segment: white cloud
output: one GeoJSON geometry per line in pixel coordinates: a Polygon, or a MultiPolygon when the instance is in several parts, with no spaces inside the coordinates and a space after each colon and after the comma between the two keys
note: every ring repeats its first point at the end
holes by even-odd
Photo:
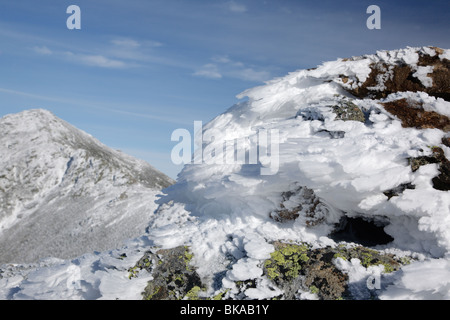
{"type": "Polygon", "coordinates": [[[198,70],[194,73],[195,76],[199,76],[207,78],[215,79],[219,79],[222,78],[222,74],[219,71],[217,65],[209,63],[204,65],[198,70]]]}
{"type": "Polygon", "coordinates": [[[231,61],[229,57],[227,56],[215,56],[211,58],[212,61],[218,63],[230,63],[231,61]]]}
{"type": "Polygon", "coordinates": [[[239,61],[234,61],[224,54],[223,56],[215,56],[210,59],[215,63],[209,63],[204,65],[198,70],[193,74],[196,76],[201,76],[207,78],[215,79],[219,79],[225,77],[234,78],[247,81],[263,82],[269,80],[271,77],[270,72],[262,70],[260,72],[253,67],[245,66],[245,64],[239,61]]]}
{"type": "Polygon", "coordinates": [[[164,45],[160,42],[151,40],[138,40],[126,37],[114,37],[102,46],[97,47],[97,50],[89,51],[78,51],[78,48],[70,47],[65,50],[60,49],[62,47],[59,43],[55,43],[56,49],[44,45],[40,46],[35,46],[31,48],[33,52],[42,56],[52,56],[59,59],[74,63],[81,64],[88,66],[106,68],[122,68],[137,67],[149,63],[157,63],[171,65],[178,65],[173,61],[160,55],[155,54],[155,49],[164,45]]]}
{"type": "Polygon", "coordinates": [[[115,46],[130,49],[135,49],[139,48],[146,49],[160,47],[164,45],[160,42],[158,41],[148,40],[138,41],[134,39],[130,38],[116,38],[109,41],[115,46]]]}
{"type": "MultiPolygon", "coordinates": [[[[76,53],[69,51],[64,52],[50,49],[46,46],[34,46],[32,49],[34,52],[40,55],[52,55],[60,59],[64,59],[76,63],[83,64],[89,66],[107,68],[122,68],[127,67],[132,65],[120,60],[108,58],[107,56],[99,54],[92,54],[76,53]]],[[[130,45],[130,43],[127,44],[130,45]]]]}
{"type": "Polygon", "coordinates": [[[238,13],[243,13],[247,11],[247,7],[245,5],[237,3],[235,1],[231,1],[227,3],[228,9],[233,12],[238,13]]]}
{"type": "Polygon", "coordinates": [[[79,54],[77,54],[70,52],[66,52],[65,54],[67,58],[75,62],[90,66],[106,68],[123,68],[128,65],[124,62],[119,60],[111,59],[102,55],[79,54]]]}
{"type": "Polygon", "coordinates": [[[33,48],[34,52],[35,52],[42,55],[51,55],[53,53],[48,47],[44,46],[36,46],[34,47],[33,48]]]}
{"type": "Polygon", "coordinates": [[[115,59],[126,60],[129,62],[134,62],[134,64],[141,63],[155,62],[155,57],[157,57],[154,49],[163,46],[163,44],[157,41],[147,40],[142,40],[138,41],[134,39],[130,38],[116,38],[109,41],[113,46],[106,47],[103,51],[107,53],[107,55],[115,59]]]}
{"type": "Polygon", "coordinates": [[[138,41],[128,38],[122,38],[120,39],[115,39],[111,40],[111,43],[117,46],[131,48],[137,48],[141,46],[141,45],[138,41]]]}

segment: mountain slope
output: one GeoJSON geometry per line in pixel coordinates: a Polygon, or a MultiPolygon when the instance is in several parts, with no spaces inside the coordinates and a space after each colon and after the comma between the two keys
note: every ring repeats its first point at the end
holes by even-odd
{"type": "Polygon", "coordinates": [[[8,115],[0,119],[0,212],[0,262],[30,262],[49,256],[64,258],[73,257],[92,250],[104,250],[121,244],[123,240],[140,235],[144,226],[155,208],[155,196],[161,189],[170,185],[173,181],[146,163],[106,147],[89,135],[79,130],[45,110],[30,110],[17,114],[8,115]]]}

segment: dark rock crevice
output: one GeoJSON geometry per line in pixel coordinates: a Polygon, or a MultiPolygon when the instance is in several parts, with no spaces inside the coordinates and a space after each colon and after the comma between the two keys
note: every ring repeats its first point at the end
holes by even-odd
{"type": "Polygon", "coordinates": [[[336,229],[330,236],[330,238],[337,242],[343,241],[356,243],[365,246],[372,247],[378,245],[386,245],[394,240],[391,236],[384,232],[385,224],[378,223],[358,217],[355,218],[343,217],[336,229]]]}

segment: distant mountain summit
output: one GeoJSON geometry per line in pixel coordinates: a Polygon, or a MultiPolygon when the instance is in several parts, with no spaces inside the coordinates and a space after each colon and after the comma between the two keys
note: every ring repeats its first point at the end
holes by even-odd
{"type": "Polygon", "coordinates": [[[123,240],[141,235],[155,208],[155,195],[162,189],[175,182],[145,162],[105,146],[96,139],[45,110],[29,110],[16,114],[7,115],[0,119],[0,263],[13,262],[30,262],[47,256],[67,258],[94,250],[104,250],[121,244],[123,240]]]}

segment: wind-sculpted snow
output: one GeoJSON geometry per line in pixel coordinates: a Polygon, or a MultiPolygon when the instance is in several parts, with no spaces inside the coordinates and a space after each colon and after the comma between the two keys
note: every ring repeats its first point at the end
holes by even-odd
{"type": "Polygon", "coordinates": [[[371,219],[389,220],[388,233],[395,238],[394,244],[398,247],[423,251],[437,257],[443,256],[450,248],[449,227],[449,210],[450,198],[447,193],[434,189],[430,180],[438,174],[438,165],[426,165],[413,172],[410,165],[410,159],[424,155],[432,155],[432,146],[439,146],[448,157],[450,149],[441,142],[447,132],[430,126],[423,129],[402,127],[402,122],[383,108],[383,102],[406,99],[413,108],[420,104],[425,109],[447,117],[450,109],[450,102],[423,93],[397,92],[384,99],[356,98],[348,92],[349,86],[342,82],[342,76],[354,79],[355,85],[364,83],[371,71],[370,65],[382,59],[392,66],[416,61],[419,54],[429,54],[429,49],[410,48],[403,50],[325,63],[314,70],[294,72],[283,78],[274,80],[263,86],[244,91],[239,97],[248,96],[248,101],[234,107],[204,126],[204,134],[214,129],[215,141],[225,141],[253,135],[261,128],[277,129],[279,133],[279,172],[273,176],[262,176],[249,165],[187,165],[179,176],[178,184],[168,192],[167,199],[183,204],[192,215],[200,217],[235,218],[245,219],[249,217],[268,222],[270,212],[280,209],[283,192],[289,192],[301,187],[311,188],[328,208],[329,213],[317,230],[305,228],[303,223],[294,222],[293,229],[299,228],[298,233],[300,238],[306,233],[327,235],[342,216],[360,216],[371,219]],[[338,120],[335,107],[348,102],[360,109],[365,120],[338,120]],[[382,193],[408,183],[413,184],[416,188],[404,190],[402,194],[390,199],[382,193]],[[340,134],[332,136],[330,132],[340,134]]]}
{"type": "Polygon", "coordinates": [[[31,110],[3,117],[0,121],[0,163],[0,262],[33,262],[46,257],[70,258],[94,250],[103,250],[120,245],[123,240],[140,235],[145,230],[145,226],[155,208],[155,196],[161,189],[170,185],[171,180],[147,164],[103,145],[92,137],[59,119],[46,110],[31,110]]]}
{"type": "MultiPolygon", "coordinates": [[[[343,217],[366,219],[381,227],[393,241],[377,247],[384,250],[401,250],[422,255],[428,259],[447,259],[450,246],[450,197],[448,191],[436,188],[433,182],[438,176],[445,182],[448,177],[446,160],[428,162],[413,169],[411,164],[422,157],[431,157],[437,150],[450,159],[450,147],[443,143],[450,129],[441,120],[448,121],[450,103],[442,98],[450,88],[435,88],[437,71],[443,84],[442,74],[449,77],[448,64],[449,50],[426,47],[379,52],[375,54],[327,62],[314,69],[297,71],[259,87],[247,90],[238,96],[249,100],[234,106],[204,126],[203,135],[214,136],[213,140],[204,144],[211,146],[218,142],[256,137],[258,130],[279,130],[279,171],[273,175],[261,175],[257,165],[240,164],[196,164],[186,165],[179,176],[177,184],[168,190],[159,212],[161,219],[152,224],[161,228],[149,228],[151,237],[158,244],[169,247],[191,242],[193,251],[199,258],[199,273],[207,278],[212,272],[226,269],[221,261],[231,254],[238,261],[228,269],[222,285],[233,291],[233,279],[251,278],[251,272],[259,279],[261,272],[255,271],[261,266],[260,257],[271,252],[269,244],[280,239],[287,241],[302,241],[318,246],[333,245],[332,234],[343,217]],[[420,111],[424,120],[430,112],[440,116],[423,126],[407,126],[397,114],[386,111],[385,103],[407,100],[407,107],[420,111]],[[398,91],[399,68],[417,84],[414,91],[398,91]],[[302,190],[312,190],[318,199],[316,204],[308,202],[302,190]],[[294,218],[290,221],[280,223],[280,213],[294,218]],[[425,68],[425,61],[432,61],[435,67],[425,68]],[[377,86],[367,87],[373,77],[377,86]],[[234,246],[240,247],[241,253],[236,256],[234,246]],[[383,73],[377,71],[381,65],[385,68],[383,73]],[[258,245],[248,246],[255,241],[258,245]],[[179,221],[174,218],[178,213],[179,221]]],[[[442,279],[444,288],[448,288],[448,280],[442,279]]],[[[442,270],[442,278],[446,277],[447,271],[442,270]]]]}
{"type": "MultiPolygon", "coordinates": [[[[215,164],[186,164],[175,185],[164,190],[164,194],[144,236],[150,247],[162,250],[187,246],[192,255],[191,264],[203,284],[196,287],[197,297],[219,297],[227,299],[269,299],[276,298],[315,299],[323,298],[380,299],[449,299],[450,206],[448,161],[450,153],[447,124],[450,107],[447,87],[450,51],[432,47],[380,51],[375,54],[327,62],[314,69],[296,71],[240,94],[240,98],[247,98],[203,126],[202,136],[215,138],[202,140],[204,150],[221,150],[224,141],[257,141],[259,131],[277,130],[277,171],[267,175],[261,175],[262,162],[257,164],[219,161],[215,164]],[[358,234],[370,232],[360,241],[373,244],[371,249],[358,244],[358,234]],[[348,243],[341,239],[352,239],[357,243],[348,243]],[[415,111],[408,114],[401,106],[415,111]]],[[[41,286],[29,287],[27,280],[21,280],[19,267],[15,266],[0,283],[11,298],[22,298],[21,293],[55,292],[60,289],[47,289],[42,270],[33,270],[30,274],[41,286]]],[[[90,279],[91,284],[111,281],[94,270],[81,275],[90,279]]],[[[155,288],[155,283],[148,276],[154,269],[142,265],[143,251],[139,266],[149,281],[148,288],[155,288]]],[[[146,297],[158,296],[154,289],[146,297]]],[[[109,297],[104,289],[99,295],[109,297]]]]}

